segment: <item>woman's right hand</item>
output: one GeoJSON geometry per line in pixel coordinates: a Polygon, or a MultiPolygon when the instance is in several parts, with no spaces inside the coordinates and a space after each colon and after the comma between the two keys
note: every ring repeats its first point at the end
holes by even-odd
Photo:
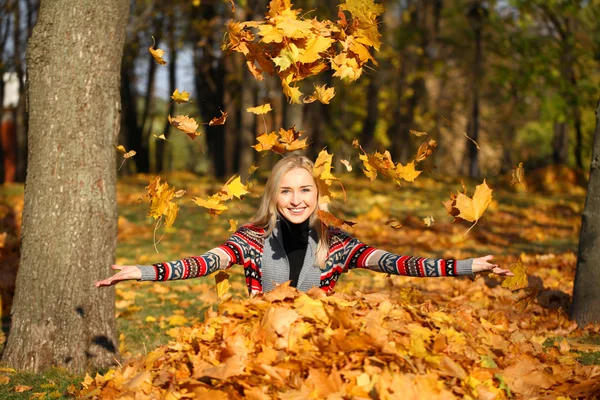
{"type": "Polygon", "coordinates": [[[95,282],[95,286],[98,287],[111,286],[116,284],[119,282],[129,280],[137,280],[141,279],[142,275],[141,270],[136,266],[127,265],[127,266],[112,265],[111,268],[114,270],[118,270],[119,272],[112,276],[103,280],[95,282]]]}

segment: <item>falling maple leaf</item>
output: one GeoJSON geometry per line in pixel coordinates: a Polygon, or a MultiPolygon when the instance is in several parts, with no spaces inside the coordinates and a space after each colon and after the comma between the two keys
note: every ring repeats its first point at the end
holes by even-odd
{"type": "Polygon", "coordinates": [[[266,103],[266,104],[260,106],[252,107],[247,108],[246,111],[249,112],[253,113],[257,115],[261,115],[266,114],[272,110],[270,103],[266,103]]]}
{"type": "Polygon", "coordinates": [[[219,300],[224,300],[231,297],[230,290],[231,292],[231,286],[229,280],[230,275],[223,271],[219,271],[215,276],[215,280],[217,292],[217,296],[219,300]]]}
{"type": "Polygon", "coordinates": [[[437,147],[437,142],[433,139],[423,143],[418,147],[417,154],[414,160],[416,162],[420,162],[424,160],[432,154],[433,150],[437,147]]]}
{"type": "Polygon", "coordinates": [[[520,184],[525,188],[523,163],[521,161],[518,166],[518,167],[513,168],[511,171],[512,178],[511,179],[510,185],[513,186],[517,184],[520,184]]]}
{"type": "Polygon", "coordinates": [[[179,104],[186,103],[189,101],[189,97],[190,95],[187,91],[180,92],[177,88],[173,93],[171,97],[175,102],[179,104]]]}
{"type": "Polygon", "coordinates": [[[444,202],[444,205],[449,214],[461,219],[474,223],[465,233],[465,235],[474,227],[492,201],[492,190],[487,185],[485,179],[482,184],[478,185],[472,198],[468,197],[466,194],[466,187],[463,186],[464,190],[464,193],[459,193],[456,195],[451,194],[451,197],[449,201],[444,202]]]}
{"type": "Polygon", "coordinates": [[[207,209],[209,214],[214,217],[221,214],[229,208],[223,203],[236,197],[239,198],[249,193],[247,183],[245,186],[241,181],[240,176],[234,175],[227,181],[219,191],[211,196],[207,199],[203,199],[195,196],[192,200],[198,205],[207,209]]]}
{"type": "Polygon", "coordinates": [[[160,183],[161,177],[157,175],[146,188],[148,197],[150,198],[150,210],[147,217],[153,217],[155,220],[165,218],[165,227],[171,227],[175,221],[179,208],[177,204],[172,201],[176,197],[180,197],[186,192],[176,191],[174,187],[170,187],[166,181],[164,183],[160,183]],[[180,195],[176,196],[176,193],[180,193],[180,195]]]}
{"type": "Polygon", "coordinates": [[[252,146],[256,151],[260,152],[269,150],[282,155],[286,153],[298,150],[302,150],[308,146],[307,139],[298,139],[304,132],[295,130],[295,126],[287,130],[280,128],[278,133],[273,132],[269,133],[265,133],[257,137],[258,144],[252,146]]]}
{"type": "Polygon", "coordinates": [[[205,200],[201,198],[197,197],[192,198],[195,204],[208,209],[208,213],[212,216],[216,216],[221,214],[229,208],[222,203],[223,200],[218,196],[214,195],[205,200]]]}
{"type": "Polygon", "coordinates": [[[230,227],[228,231],[232,232],[236,232],[238,227],[238,220],[230,219],[228,221],[230,225],[230,227]]]}
{"type": "Polygon", "coordinates": [[[434,223],[434,219],[433,216],[428,216],[422,219],[427,227],[431,227],[434,223]]]}
{"type": "Polygon", "coordinates": [[[327,226],[336,227],[338,228],[345,224],[345,225],[352,226],[357,223],[350,221],[341,219],[328,212],[318,209],[316,213],[318,218],[327,226]]]}
{"type": "Polygon", "coordinates": [[[507,288],[512,291],[513,291],[525,288],[529,286],[526,271],[527,273],[527,268],[523,266],[521,259],[520,258],[514,266],[509,267],[510,271],[514,274],[514,276],[506,277],[502,283],[501,287],[507,288]]]}
{"type": "Polygon", "coordinates": [[[158,136],[156,134],[152,135],[158,139],[165,140],[163,141],[168,141],[168,139],[164,136],[166,135],[162,134],[158,136]]]}
{"type": "Polygon", "coordinates": [[[209,122],[209,126],[224,125],[228,116],[228,113],[226,112],[220,111],[222,115],[220,116],[222,117],[215,117],[209,122]]]}
{"type": "Polygon", "coordinates": [[[425,132],[422,132],[413,130],[409,130],[409,132],[417,137],[421,137],[426,135],[429,133],[425,132]]]}
{"type": "Polygon", "coordinates": [[[161,65],[165,65],[168,63],[162,58],[165,52],[161,49],[160,48],[154,49],[155,44],[155,40],[152,36],[153,41],[153,45],[148,49],[151,54],[155,60],[155,61],[161,65]]]}
{"type": "Polygon", "coordinates": [[[354,169],[353,168],[349,161],[344,159],[341,159],[340,162],[345,166],[347,171],[350,172],[354,169]]]}
{"type": "Polygon", "coordinates": [[[251,175],[258,169],[258,168],[259,167],[254,164],[252,164],[248,169],[248,174],[251,175]]]}
{"type": "Polygon", "coordinates": [[[363,172],[371,181],[375,180],[379,174],[391,179],[397,184],[400,185],[402,180],[409,182],[413,182],[422,172],[415,169],[415,160],[405,165],[399,163],[395,164],[392,159],[391,154],[386,150],[383,154],[376,151],[372,154],[368,154],[358,145],[363,152],[364,153],[359,155],[359,159],[363,162],[363,172]]]}
{"type": "Polygon", "coordinates": [[[335,87],[327,88],[326,89],[326,85],[321,86],[319,85],[315,85],[315,90],[313,94],[307,98],[302,101],[305,103],[311,103],[317,100],[323,104],[329,104],[331,100],[335,95],[335,87]]]}
{"type": "Polygon", "coordinates": [[[180,115],[174,118],[168,115],[168,119],[169,123],[175,127],[188,135],[192,140],[201,135],[201,133],[197,131],[198,127],[198,123],[192,118],[187,115],[180,115]]]}

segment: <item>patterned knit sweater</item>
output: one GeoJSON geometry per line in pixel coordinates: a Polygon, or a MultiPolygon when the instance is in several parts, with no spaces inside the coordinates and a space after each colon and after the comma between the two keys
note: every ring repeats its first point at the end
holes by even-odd
{"type": "MultiPolygon", "coordinates": [[[[328,232],[330,245],[325,267],[320,270],[320,288],[327,292],[333,289],[341,273],[356,268],[364,268],[385,273],[417,277],[435,277],[468,275],[472,274],[472,259],[465,260],[441,259],[405,256],[392,253],[366,245],[342,230],[330,228],[328,232]]],[[[159,263],[149,266],[139,266],[142,272],[142,280],[161,281],[193,278],[208,275],[220,269],[226,269],[234,265],[243,265],[247,287],[250,294],[263,293],[263,286],[261,268],[263,264],[263,252],[265,244],[264,229],[247,225],[240,228],[223,244],[202,255],[169,262],[159,263]]]]}

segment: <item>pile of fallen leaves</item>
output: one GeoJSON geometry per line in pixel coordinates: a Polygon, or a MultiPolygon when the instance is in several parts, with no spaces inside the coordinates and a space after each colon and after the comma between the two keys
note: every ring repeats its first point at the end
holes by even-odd
{"type": "MultiPolygon", "coordinates": [[[[205,322],[191,327],[174,328],[170,333],[176,339],[103,375],[87,376],[78,395],[93,398],[112,399],[156,398],[165,399],[200,398],[223,399],[322,399],[363,398],[393,399],[470,398],[487,399],[530,398],[543,395],[585,397],[600,393],[600,366],[585,366],[577,362],[566,339],[544,348],[545,338],[535,334],[541,316],[537,313],[521,313],[514,307],[512,291],[496,287],[509,295],[497,297],[494,312],[459,299],[442,310],[428,300],[416,305],[414,300],[421,297],[413,288],[397,288],[389,294],[337,293],[329,295],[316,288],[304,294],[284,284],[267,294],[244,300],[224,298],[216,311],[207,311],[205,322]]],[[[566,318],[545,319],[544,333],[564,337],[576,330],[576,326],[566,318]]],[[[483,285],[479,278],[472,286],[483,285]]]]}

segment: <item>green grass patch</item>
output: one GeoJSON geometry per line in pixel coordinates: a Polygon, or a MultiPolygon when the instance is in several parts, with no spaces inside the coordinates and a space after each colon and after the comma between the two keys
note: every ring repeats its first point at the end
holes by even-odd
{"type": "Polygon", "coordinates": [[[84,377],[78,375],[72,374],[65,370],[58,368],[53,368],[37,374],[12,370],[6,367],[0,367],[0,392],[0,398],[4,400],[10,400],[38,398],[49,399],[71,399],[75,397],[68,392],[74,392],[74,388],[79,388],[80,384],[84,377]]]}

